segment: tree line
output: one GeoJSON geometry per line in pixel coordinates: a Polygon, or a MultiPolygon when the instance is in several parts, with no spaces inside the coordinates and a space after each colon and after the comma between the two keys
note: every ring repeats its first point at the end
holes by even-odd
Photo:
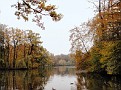
{"type": "Polygon", "coordinates": [[[5,26],[7,25],[0,24],[0,68],[3,69],[17,69],[24,68],[22,69],[26,68],[27,69],[32,68],[36,68],[40,66],[44,66],[49,64],[50,62],[51,64],[50,56],[49,58],[50,53],[42,46],[42,41],[39,39],[41,38],[39,34],[40,33],[35,33],[31,30],[21,30],[17,28],[12,28],[5,26]]]}
{"type": "Polygon", "coordinates": [[[93,19],[88,21],[89,22],[84,23],[79,26],[69,31],[71,32],[70,39],[72,47],[71,49],[72,53],[72,55],[75,59],[76,61],[77,69],[81,69],[86,70],[90,72],[105,73],[109,74],[113,74],[118,75],[116,74],[121,74],[121,0],[99,0],[99,4],[97,6],[97,13],[93,19]]]}
{"type": "Polygon", "coordinates": [[[55,66],[74,66],[75,64],[75,60],[74,62],[73,58],[70,57],[70,54],[66,55],[65,54],[55,55],[51,54],[52,65],[55,66]]]}

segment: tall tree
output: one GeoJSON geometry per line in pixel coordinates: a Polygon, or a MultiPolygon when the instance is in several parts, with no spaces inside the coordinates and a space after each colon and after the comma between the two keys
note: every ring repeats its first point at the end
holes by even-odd
{"type": "Polygon", "coordinates": [[[70,30],[71,36],[70,34],[70,39],[69,39],[71,42],[71,46],[72,46],[70,50],[73,52],[77,51],[75,50],[79,51],[80,50],[84,52],[88,53],[88,48],[91,46],[88,46],[88,42],[92,40],[89,38],[91,38],[89,34],[89,28],[87,24],[88,23],[83,23],[78,27],[76,27],[70,30]]]}
{"type": "Polygon", "coordinates": [[[101,12],[100,11],[94,19],[93,19],[91,28],[92,32],[94,29],[95,34],[94,39],[94,47],[91,48],[95,50],[93,50],[91,51],[92,55],[91,56],[93,64],[93,67],[95,67],[94,71],[96,70],[100,71],[99,70],[103,69],[109,74],[119,74],[121,73],[120,69],[121,65],[120,62],[121,64],[120,52],[121,52],[120,48],[121,40],[121,26],[120,28],[121,24],[121,1],[119,0],[108,0],[108,2],[105,6],[105,10],[103,10],[103,12],[101,8],[101,12]],[[99,13],[104,17],[101,20],[99,13]],[[101,24],[101,23],[103,23],[103,28],[101,24]],[[99,67],[101,68],[97,68],[97,66],[99,67]],[[97,64],[95,63],[96,61],[97,63],[97,64]]]}
{"type": "Polygon", "coordinates": [[[0,24],[0,65],[3,66],[4,66],[4,62],[5,64],[4,59],[4,31],[6,27],[6,25],[0,24]]]}

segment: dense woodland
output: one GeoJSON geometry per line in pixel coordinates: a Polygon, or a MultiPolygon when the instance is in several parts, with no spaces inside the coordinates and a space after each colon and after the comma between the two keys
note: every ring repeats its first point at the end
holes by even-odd
{"type": "MultiPolygon", "coordinates": [[[[99,0],[99,4],[97,10],[98,11],[93,19],[86,22],[75,28],[69,31],[71,32],[70,39],[72,47],[71,49],[72,53],[72,55],[75,59],[76,61],[77,69],[86,70],[89,72],[103,73],[112,74],[121,74],[121,0],[99,0]],[[88,42],[86,41],[90,41],[90,43],[88,42]]],[[[96,7],[96,4],[95,5],[96,7]]]]}
{"type": "Polygon", "coordinates": [[[0,28],[0,68],[3,69],[14,69],[27,68],[27,69],[31,68],[35,68],[39,66],[44,66],[49,64],[50,63],[51,63],[50,57],[50,53],[44,48],[43,47],[41,44],[42,44],[42,41],[39,39],[41,38],[39,34],[37,33],[35,33],[31,30],[24,30],[24,31],[17,28],[10,28],[5,25],[2,25],[1,23],[0,28]]]}

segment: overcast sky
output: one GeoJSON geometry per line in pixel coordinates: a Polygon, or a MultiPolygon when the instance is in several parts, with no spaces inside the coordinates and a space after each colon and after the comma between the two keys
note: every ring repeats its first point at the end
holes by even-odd
{"type": "Polygon", "coordinates": [[[41,37],[42,37],[41,39],[43,42],[43,46],[48,49],[47,50],[56,55],[59,54],[66,54],[70,53],[69,50],[71,46],[70,47],[69,36],[70,35],[69,30],[75,27],[75,26],[79,26],[82,22],[85,22],[92,18],[94,15],[93,9],[92,8],[92,4],[87,1],[89,0],[49,0],[48,3],[53,4],[55,4],[57,6],[58,10],[57,10],[58,12],[63,14],[64,16],[62,20],[58,22],[53,22],[50,17],[48,17],[44,18],[44,24],[46,28],[46,30],[41,30],[41,28],[37,26],[36,25],[35,23],[31,22],[31,19],[29,22],[25,22],[25,21],[21,19],[22,20],[17,20],[17,18],[14,14],[14,8],[11,8],[11,5],[16,3],[19,0],[2,0],[0,3],[0,23],[8,25],[10,27],[19,28],[25,30],[31,29],[32,30],[35,32],[40,33],[41,37]]]}

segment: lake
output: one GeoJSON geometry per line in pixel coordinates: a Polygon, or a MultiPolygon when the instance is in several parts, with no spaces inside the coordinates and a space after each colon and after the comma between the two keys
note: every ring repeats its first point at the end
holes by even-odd
{"type": "Polygon", "coordinates": [[[0,90],[121,90],[121,81],[120,76],[107,76],[96,74],[77,73],[75,67],[63,66],[59,66],[61,67],[47,68],[43,68],[36,70],[26,70],[22,71],[18,70],[14,71],[0,71],[0,90]]]}

